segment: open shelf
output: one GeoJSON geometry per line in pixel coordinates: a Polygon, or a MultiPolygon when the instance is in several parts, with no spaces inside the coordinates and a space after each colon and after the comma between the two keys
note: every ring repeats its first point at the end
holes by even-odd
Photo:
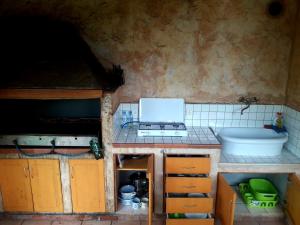
{"type": "Polygon", "coordinates": [[[257,219],[283,219],[284,217],[284,213],[282,208],[280,204],[279,204],[274,208],[248,208],[246,204],[244,202],[237,186],[232,186],[232,189],[235,190],[235,191],[237,195],[235,213],[235,220],[250,219],[248,218],[257,219]]]}
{"type": "Polygon", "coordinates": [[[134,209],[129,205],[129,206],[122,205],[121,203],[118,203],[118,209],[117,213],[119,214],[130,215],[147,215],[148,213],[148,208],[144,208],[134,209]]]}
{"type": "Polygon", "coordinates": [[[117,166],[117,170],[122,171],[147,171],[148,169],[148,157],[143,157],[145,158],[135,159],[128,159],[124,160],[122,168],[121,169],[120,165],[117,166]]]}
{"type": "Polygon", "coordinates": [[[154,154],[141,154],[137,155],[131,154],[114,154],[114,167],[115,201],[115,211],[117,214],[130,215],[142,215],[148,218],[147,225],[152,225],[153,203],[153,192],[154,174],[153,176],[154,170],[154,154]],[[141,187],[140,191],[136,191],[138,196],[142,196],[147,195],[149,200],[147,208],[133,209],[131,205],[127,206],[126,205],[122,205],[119,199],[119,189],[122,185],[126,185],[130,184],[135,186],[134,182],[130,181],[130,176],[136,172],[140,172],[144,174],[147,181],[147,186],[144,191],[141,187]]]}

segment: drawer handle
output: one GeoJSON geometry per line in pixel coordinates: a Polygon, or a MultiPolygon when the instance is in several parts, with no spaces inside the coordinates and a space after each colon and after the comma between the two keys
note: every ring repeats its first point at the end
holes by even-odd
{"type": "Polygon", "coordinates": [[[198,206],[195,204],[193,205],[185,205],[182,207],[189,208],[194,208],[198,206]]]}
{"type": "Polygon", "coordinates": [[[183,167],[183,169],[196,169],[196,167],[183,167]]]}
{"type": "Polygon", "coordinates": [[[181,186],[182,188],[191,189],[196,188],[196,186],[181,186]]]}

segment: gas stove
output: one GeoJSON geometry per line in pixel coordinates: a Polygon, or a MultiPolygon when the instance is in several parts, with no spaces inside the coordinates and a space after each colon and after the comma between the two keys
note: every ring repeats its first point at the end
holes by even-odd
{"type": "Polygon", "coordinates": [[[139,114],[140,122],[138,132],[138,136],[172,136],[176,137],[181,136],[187,136],[187,131],[186,127],[184,123],[184,111],[185,107],[183,99],[161,98],[141,98],[139,104],[139,114]]]}
{"type": "Polygon", "coordinates": [[[182,136],[187,136],[187,131],[186,127],[184,123],[140,123],[139,126],[138,132],[138,136],[175,136],[173,137],[182,136]]]}

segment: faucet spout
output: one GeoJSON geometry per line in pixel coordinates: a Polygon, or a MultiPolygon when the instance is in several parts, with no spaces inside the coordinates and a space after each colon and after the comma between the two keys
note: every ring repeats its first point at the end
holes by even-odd
{"type": "Polygon", "coordinates": [[[255,97],[247,97],[244,96],[240,97],[238,101],[247,105],[241,109],[241,115],[243,115],[244,111],[249,108],[252,103],[257,103],[258,101],[259,100],[255,97]]]}

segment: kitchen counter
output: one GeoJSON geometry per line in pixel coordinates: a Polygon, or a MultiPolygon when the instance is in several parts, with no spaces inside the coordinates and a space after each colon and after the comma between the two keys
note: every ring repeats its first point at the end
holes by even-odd
{"type": "Polygon", "coordinates": [[[160,136],[156,137],[141,137],[137,136],[138,125],[132,125],[134,126],[116,129],[114,132],[113,147],[117,147],[124,148],[129,147],[131,148],[138,147],[169,148],[220,148],[221,144],[220,143],[211,130],[207,127],[187,127],[188,133],[188,137],[164,137],[160,136]]]}

